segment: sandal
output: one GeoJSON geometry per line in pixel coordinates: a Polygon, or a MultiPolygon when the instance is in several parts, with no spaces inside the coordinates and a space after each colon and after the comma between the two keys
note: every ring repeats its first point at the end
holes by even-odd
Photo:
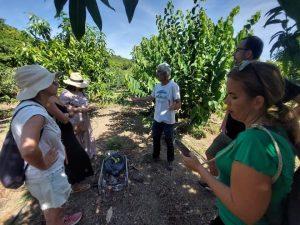
{"type": "Polygon", "coordinates": [[[67,225],[74,225],[78,223],[81,219],[82,217],[82,213],[80,212],[76,212],[78,213],[75,213],[71,215],[65,215],[63,221],[64,219],[64,224],[67,225]]]}
{"type": "Polygon", "coordinates": [[[77,185],[73,185],[72,188],[72,193],[76,193],[86,191],[90,189],[91,187],[91,185],[89,184],[75,184],[77,185]]]}

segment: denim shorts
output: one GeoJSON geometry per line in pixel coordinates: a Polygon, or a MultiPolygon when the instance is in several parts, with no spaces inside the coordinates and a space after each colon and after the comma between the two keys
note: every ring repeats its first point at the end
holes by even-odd
{"type": "Polygon", "coordinates": [[[39,202],[41,209],[44,210],[52,208],[58,208],[62,207],[67,200],[71,192],[71,186],[68,182],[68,180],[63,167],[48,175],[48,176],[38,179],[26,180],[26,185],[28,189],[32,196],[36,198],[39,202]]]}

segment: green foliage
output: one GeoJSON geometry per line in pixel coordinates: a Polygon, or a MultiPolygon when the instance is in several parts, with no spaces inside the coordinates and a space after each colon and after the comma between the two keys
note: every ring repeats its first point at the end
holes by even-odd
{"type": "Polygon", "coordinates": [[[108,59],[108,60],[110,67],[115,67],[119,68],[123,70],[130,70],[132,66],[132,64],[133,64],[131,60],[124,58],[123,58],[120,56],[111,55],[113,56],[108,59]]]}
{"type": "Polygon", "coordinates": [[[23,33],[12,27],[6,24],[5,25],[5,20],[0,18],[0,65],[8,67],[12,67],[16,66],[15,53],[15,49],[21,46],[26,39],[27,41],[27,37],[23,33]]]}
{"type": "Polygon", "coordinates": [[[251,17],[241,31],[234,38],[233,20],[239,11],[239,7],[234,8],[226,19],[220,18],[216,24],[208,17],[204,9],[199,5],[199,1],[195,0],[193,8],[184,14],[181,10],[174,11],[174,6],[170,0],[165,9],[163,16],[157,16],[157,25],[159,34],[148,39],[143,38],[140,44],[133,49],[133,59],[135,63],[133,67],[133,75],[126,78],[129,90],[136,95],[144,95],[149,94],[156,82],[155,77],[156,66],[162,62],[168,62],[172,68],[172,76],[180,87],[182,102],[182,109],[180,112],[180,118],[189,118],[191,125],[196,125],[205,124],[212,113],[221,109],[223,100],[225,96],[225,76],[233,65],[232,54],[237,43],[251,32],[251,26],[257,22],[260,17],[259,12],[251,17]]]}
{"type": "Polygon", "coordinates": [[[18,91],[18,89],[14,81],[13,75],[14,73],[14,69],[7,67],[3,66],[2,67],[0,63],[0,102],[10,102],[11,100],[11,99],[15,98],[16,95],[18,91]]]}
{"type": "Polygon", "coordinates": [[[204,130],[204,126],[200,125],[201,126],[195,126],[191,127],[190,131],[189,129],[189,134],[190,134],[195,138],[199,139],[207,137],[206,136],[206,134],[204,130]]]}
{"type": "Polygon", "coordinates": [[[298,31],[300,28],[300,1],[298,0],[278,0],[278,2],[289,17],[293,18],[296,22],[298,27],[298,31]]]}
{"type": "MultiPolygon", "coordinates": [[[[102,21],[98,6],[96,0],[69,0],[69,14],[72,30],[76,38],[79,40],[82,38],[85,33],[86,12],[86,8],[88,10],[91,16],[96,24],[101,31],[102,29],[102,21]]],[[[127,16],[129,23],[130,23],[133,17],[135,9],[138,3],[138,0],[123,0],[123,4],[124,4],[127,16]]],[[[60,15],[62,11],[64,6],[68,0],[53,0],[57,11],[56,16],[60,15]]],[[[114,10],[111,6],[108,0],[101,0],[106,6],[114,10]]]]}
{"type": "Polygon", "coordinates": [[[122,146],[122,144],[120,138],[116,136],[113,137],[109,139],[108,140],[106,144],[107,149],[112,150],[120,150],[122,146]]]}
{"type": "Polygon", "coordinates": [[[26,32],[18,30],[5,24],[4,20],[0,20],[0,41],[1,45],[0,49],[0,101],[9,101],[15,97],[18,90],[13,79],[14,71],[15,67],[27,64],[39,63],[47,68],[51,71],[61,71],[65,76],[59,78],[60,84],[64,86],[62,80],[68,78],[68,74],[73,71],[80,71],[86,79],[91,81],[90,85],[87,91],[91,101],[96,101],[103,103],[117,102],[124,98],[127,94],[125,76],[131,73],[132,62],[119,56],[114,56],[111,51],[106,48],[105,36],[95,28],[87,27],[87,32],[85,36],[81,41],[77,41],[73,35],[69,20],[63,13],[59,27],[62,31],[51,38],[51,30],[48,22],[34,15],[30,15],[28,25],[26,32]]]}
{"type": "MultiPolygon", "coordinates": [[[[300,71],[300,31],[296,23],[292,24],[292,20],[288,17],[286,13],[280,5],[268,11],[265,15],[269,17],[264,26],[269,26],[275,24],[280,24],[282,29],[274,34],[270,39],[270,43],[274,41],[274,43],[270,51],[270,55],[273,59],[277,60],[284,74],[286,74],[289,78],[294,80],[299,81],[300,71]]],[[[299,8],[299,2],[294,4],[297,9],[297,4],[299,8]]]]}
{"type": "Polygon", "coordinates": [[[68,74],[73,71],[80,71],[83,77],[90,80],[90,85],[88,89],[88,95],[92,101],[98,101],[107,100],[106,96],[112,96],[112,90],[110,87],[115,80],[112,74],[108,74],[105,70],[108,66],[108,59],[111,54],[106,47],[105,36],[95,28],[87,27],[86,35],[82,39],[81,41],[77,41],[71,32],[70,23],[68,19],[62,14],[60,27],[62,32],[51,38],[50,35],[51,30],[49,24],[45,21],[35,16],[30,16],[30,22],[27,29],[28,35],[31,35],[33,39],[31,42],[24,43],[23,47],[17,52],[19,65],[39,63],[52,71],[61,71],[66,77],[60,77],[60,80],[68,78],[68,74]]]}
{"type": "Polygon", "coordinates": [[[4,19],[0,19],[0,85],[0,102],[9,102],[16,95],[18,90],[13,78],[14,67],[17,65],[17,62],[15,53],[16,49],[23,45],[23,41],[28,39],[24,33],[20,32],[16,29],[6,24],[4,19]]]}

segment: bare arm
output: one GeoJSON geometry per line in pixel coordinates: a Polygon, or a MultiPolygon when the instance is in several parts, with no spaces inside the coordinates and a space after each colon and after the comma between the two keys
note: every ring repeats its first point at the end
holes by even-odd
{"type": "Polygon", "coordinates": [[[76,113],[82,113],[89,112],[89,111],[94,109],[95,107],[84,106],[80,106],[76,107],[77,106],[68,105],[67,108],[69,112],[76,113]]]}
{"type": "Polygon", "coordinates": [[[190,157],[184,157],[184,162],[187,167],[199,173],[202,177],[212,189],[216,195],[230,211],[247,224],[253,224],[259,220],[265,213],[270,202],[271,196],[271,178],[262,174],[251,168],[239,162],[235,161],[232,166],[231,177],[231,187],[227,186],[216,179],[204,168],[194,156],[190,157]]]}
{"type": "Polygon", "coordinates": [[[181,101],[182,100],[178,99],[177,100],[176,99],[172,105],[170,105],[169,110],[179,110],[181,107],[181,101]]]}
{"type": "Polygon", "coordinates": [[[47,104],[47,111],[52,115],[59,121],[65,124],[69,122],[69,115],[68,113],[64,113],[57,107],[55,98],[51,97],[50,97],[47,104]]]}
{"type": "Polygon", "coordinates": [[[45,120],[43,116],[39,115],[35,115],[26,122],[22,130],[21,139],[21,146],[20,151],[22,158],[26,161],[31,165],[41,170],[45,170],[47,169],[57,160],[58,156],[57,150],[53,149],[49,150],[47,154],[43,157],[41,150],[40,150],[38,145],[40,140],[41,130],[45,122],[45,120]]]}

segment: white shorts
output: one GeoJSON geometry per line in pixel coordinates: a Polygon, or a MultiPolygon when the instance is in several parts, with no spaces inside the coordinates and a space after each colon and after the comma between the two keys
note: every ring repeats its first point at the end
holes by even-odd
{"type": "Polygon", "coordinates": [[[62,168],[45,177],[37,179],[27,180],[26,185],[28,189],[32,196],[36,198],[39,202],[41,209],[44,210],[52,208],[59,208],[63,206],[66,202],[71,192],[71,186],[68,182],[68,180],[63,167],[62,168]]]}

